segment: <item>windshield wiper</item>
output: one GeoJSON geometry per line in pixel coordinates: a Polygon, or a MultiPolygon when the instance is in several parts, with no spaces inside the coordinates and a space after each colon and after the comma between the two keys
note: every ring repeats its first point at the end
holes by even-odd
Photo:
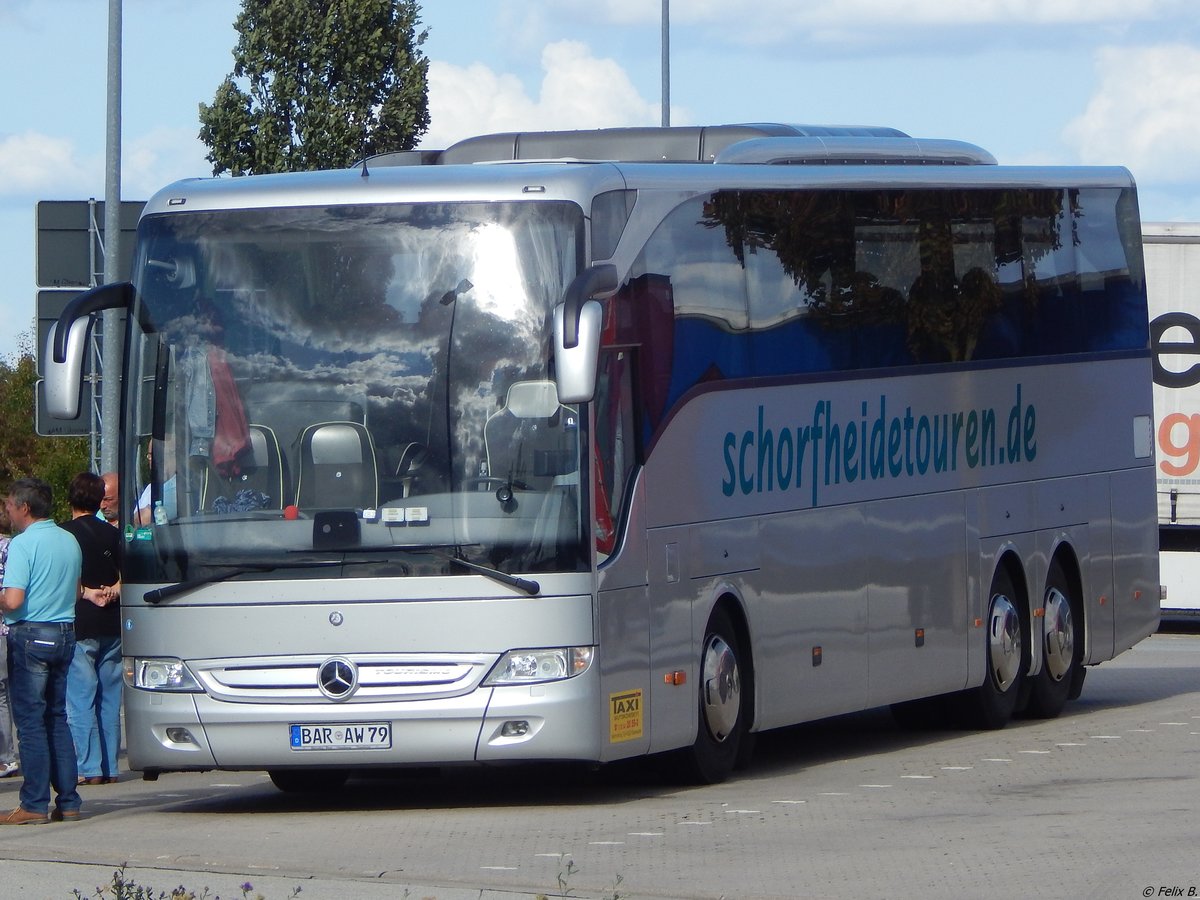
{"type": "Polygon", "coordinates": [[[462,547],[475,545],[429,544],[415,544],[413,545],[390,545],[375,547],[363,547],[347,548],[339,552],[352,553],[365,553],[395,551],[400,550],[413,553],[427,553],[450,563],[459,565],[469,570],[488,577],[497,582],[521,591],[531,596],[540,594],[540,585],[537,581],[521,578],[482,564],[471,562],[462,557],[462,547]],[[443,552],[448,549],[454,549],[454,554],[443,552]]]}
{"type": "MultiPolygon", "coordinates": [[[[231,565],[227,570],[165,586],[148,591],[142,596],[145,602],[155,604],[210,584],[219,583],[245,574],[269,572],[288,569],[306,569],[379,563],[387,560],[343,560],[316,560],[236,565],[231,565]]],[[[405,550],[412,552],[426,552],[532,596],[540,594],[540,583],[515,576],[484,565],[467,561],[459,556],[441,552],[428,546],[400,547],[392,546],[384,548],[354,548],[362,551],[405,550]]]]}
{"type": "Polygon", "coordinates": [[[511,575],[485,565],[474,563],[455,555],[436,553],[435,555],[469,570],[490,578],[495,581],[523,592],[533,597],[540,593],[540,584],[536,581],[526,579],[511,575]]]}
{"type": "Polygon", "coordinates": [[[148,591],[142,596],[145,602],[155,604],[206,585],[225,581],[244,574],[269,572],[282,569],[324,568],[345,565],[343,560],[312,560],[303,562],[289,562],[250,564],[231,566],[225,571],[214,573],[206,576],[187,580],[148,591]]]}

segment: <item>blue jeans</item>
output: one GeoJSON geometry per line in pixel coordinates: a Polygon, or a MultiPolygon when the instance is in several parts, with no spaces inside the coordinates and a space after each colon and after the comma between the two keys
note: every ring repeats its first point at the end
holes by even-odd
{"type": "Polygon", "coordinates": [[[22,622],[10,627],[7,640],[10,692],[20,748],[23,782],[20,792],[20,806],[28,812],[43,814],[48,813],[51,785],[56,792],[58,809],[65,811],[79,810],[82,801],[77,789],[77,763],[66,711],[67,680],[75,643],[73,622],[54,623],[22,622]]]}
{"type": "Polygon", "coordinates": [[[0,766],[16,762],[16,744],[9,695],[7,652],[7,639],[0,635],[0,766]]]}
{"type": "Polygon", "coordinates": [[[77,639],[67,682],[67,715],[74,743],[79,775],[85,777],[116,777],[118,773],[118,756],[121,740],[121,713],[122,667],[121,638],[117,636],[77,639]]]}

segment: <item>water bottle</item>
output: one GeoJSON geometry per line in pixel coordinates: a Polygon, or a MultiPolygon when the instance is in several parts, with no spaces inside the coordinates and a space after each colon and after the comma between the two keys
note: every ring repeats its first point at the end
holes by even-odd
{"type": "Polygon", "coordinates": [[[168,520],[162,501],[159,500],[155,502],[153,512],[153,520],[156,525],[166,525],[168,520]]]}

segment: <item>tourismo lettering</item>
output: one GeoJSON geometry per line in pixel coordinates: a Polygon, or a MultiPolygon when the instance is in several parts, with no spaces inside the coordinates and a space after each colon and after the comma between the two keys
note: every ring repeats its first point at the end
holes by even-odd
{"type": "Polygon", "coordinates": [[[993,408],[928,413],[906,406],[902,413],[891,413],[886,395],[880,395],[876,407],[863,400],[857,417],[839,418],[831,400],[818,400],[804,424],[777,424],[769,420],[767,407],[758,404],[755,427],[725,433],[722,448],[724,472],[721,488],[725,496],[808,489],[813,507],[819,505],[820,489],[832,485],[951,473],[958,470],[1034,461],[1037,453],[1036,408],[1022,399],[1022,384],[1015,385],[1015,401],[1005,415],[993,408]]]}

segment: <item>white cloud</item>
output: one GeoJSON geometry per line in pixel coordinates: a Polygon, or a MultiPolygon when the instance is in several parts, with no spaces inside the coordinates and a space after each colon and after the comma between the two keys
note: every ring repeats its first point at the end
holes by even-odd
{"type": "Polygon", "coordinates": [[[1200,181],[1200,118],[1195,114],[1200,107],[1200,49],[1182,44],[1137,48],[1105,48],[1096,53],[1096,67],[1101,81],[1082,115],[1071,121],[1064,131],[1064,139],[1075,148],[1082,162],[1090,164],[1120,164],[1129,167],[1136,177],[1165,185],[1200,181]]]}
{"type": "Polygon", "coordinates": [[[103,192],[103,159],[90,159],[81,157],[74,145],[67,139],[49,136],[35,131],[27,131],[17,134],[0,135],[0,171],[5,174],[0,183],[0,196],[19,198],[38,196],[61,198],[95,194],[97,183],[103,192]]]}
{"type": "MultiPolygon", "coordinates": [[[[938,52],[963,51],[994,43],[1026,45],[1032,39],[1047,39],[1047,29],[1120,29],[1182,15],[1189,22],[1194,14],[1194,0],[970,0],[964,3],[941,0],[910,0],[901,4],[890,0],[827,0],[818,4],[796,4],[788,0],[763,0],[736,30],[742,44],[777,45],[799,42],[830,47],[883,45],[909,49],[947,42],[938,52]]],[[[708,23],[728,15],[728,11],[705,18],[708,23]]],[[[1074,30],[1069,33],[1077,37],[1081,31],[1074,30]]],[[[706,8],[713,1],[702,0],[706,8]]]]}
{"type": "Polygon", "coordinates": [[[161,127],[126,141],[123,147],[122,180],[122,196],[131,199],[147,199],[155,192],[170,183],[183,178],[212,176],[212,165],[204,158],[208,148],[198,139],[199,126],[173,128],[161,127]]]}
{"type": "MultiPolygon", "coordinates": [[[[719,40],[729,47],[820,48],[889,47],[912,50],[947,41],[947,35],[930,32],[973,31],[965,47],[962,38],[950,39],[963,52],[984,43],[1027,43],[1030,28],[1090,28],[1119,29],[1154,23],[1190,27],[1195,17],[1195,0],[929,0],[823,0],[819,2],[788,0],[676,0],[669,8],[672,42],[702,36],[703,41],[719,40]]],[[[661,21],[662,3],[649,0],[558,0],[551,12],[543,11],[537,21],[545,26],[552,17],[561,21],[564,13],[576,30],[604,25],[620,28],[656,28],[661,21]]],[[[935,53],[950,49],[943,43],[935,53]]]]}
{"type": "MultiPolygon", "coordinates": [[[[820,4],[795,4],[789,0],[765,0],[757,8],[767,17],[782,16],[786,21],[819,23],[855,27],[895,24],[914,26],[942,26],[1060,24],[1075,24],[1134,21],[1155,17],[1183,7],[1181,0],[1024,0],[974,0],[968,3],[948,3],[943,0],[909,0],[903,4],[890,0],[828,0],[820,4]]],[[[703,6],[715,6],[712,0],[705,0],[703,6]]]]}
{"type": "MultiPolygon", "coordinates": [[[[105,165],[103,153],[93,157],[82,155],[72,140],[31,131],[0,136],[0,170],[5,176],[0,183],[0,199],[11,201],[34,199],[83,199],[103,196],[105,189],[105,165]]],[[[143,199],[167,184],[180,178],[211,175],[211,166],[204,158],[206,150],[197,137],[198,128],[157,128],[148,133],[126,138],[122,146],[122,197],[143,199]]]]}
{"type": "Polygon", "coordinates": [[[594,57],[587,46],[577,41],[560,41],[546,45],[541,55],[543,77],[536,97],[530,97],[517,77],[498,73],[479,63],[462,67],[432,60],[429,73],[430,129],[421,144],[426,147],[442,147],[467,136],[495,132],[523,130],[577,129],[646,124],[653,125],[659,121],[659,105],[642,98],[624,70],[613,60],[594,57]]]}
{"type": "MultiPolygon", "coordinates": [[[[1194,10],[1193,0],[976,0],[954,3],[943,0],[826,0],[820,3],[799,3],[791,0],[678,0],[669,9],[671,25],[728,23],[732,41],[748,30],[786,29],[796,24],[834,26],[852,29],[877,28],[883,25],[924,26],[957,26],[986,24],[1019,25],[1060,23],[1073,24],[1140,21],[1194,10]]],[[[571,9],[614,24],[646,23],[661,20],[661,3],[633,0],[570,0],[571,9]]]]}

